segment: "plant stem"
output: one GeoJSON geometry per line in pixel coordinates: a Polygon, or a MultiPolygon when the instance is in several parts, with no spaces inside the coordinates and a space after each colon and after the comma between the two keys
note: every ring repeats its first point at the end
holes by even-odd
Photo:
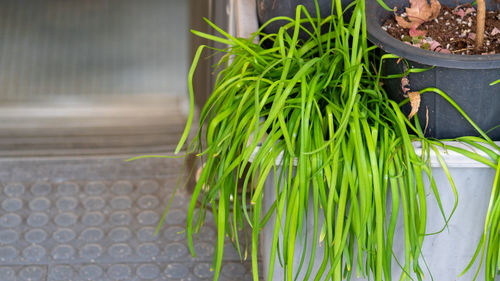
{"type": "Polygon", "coordinates": [[[477,0],[477,15],[476,36],[475,40],[476,46],[476,48],[480,48],[483,44],[484,40],[485,26],[485,16],[486,12],[485,1],[483,0],[477,0]]]}

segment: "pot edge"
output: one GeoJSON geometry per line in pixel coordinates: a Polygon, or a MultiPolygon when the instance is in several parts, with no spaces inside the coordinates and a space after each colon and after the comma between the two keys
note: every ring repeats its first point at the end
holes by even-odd
{"type": "Polygon", "coordinates": [[[431,51],[414,47],[394,38],[381,28],[379,16],[387,15],[391,12],[385,10],[375,1],[371,0],[367,1],[366,14],[367,31],[368,39],[374,44],[385,51],[410,60],[427,65],[450,68],[467,69],[499,69],[499,79],[500,77],[500,54],[488,55],[468,55],[446,54],[431,51]]]}

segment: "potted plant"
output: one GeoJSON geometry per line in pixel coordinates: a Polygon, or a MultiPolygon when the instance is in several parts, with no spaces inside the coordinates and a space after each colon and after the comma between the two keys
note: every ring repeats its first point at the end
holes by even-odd
{"type": "MultiPolygon", "coordinates": [[[[500,74],[500,49],[496,54],[470,55],[463,55],[458,52],[450,53],[446,47],[450,44],[444,44],[437,50],[446,50],[447,53],[435,52],[421,48],[416,48],[410,44],[394,38],[382,28],[383,23],[394,14],[392,7],[401,8],[402,2],[395,0],[387,0],[380,3],[375,1],[367,1],[368,8],[366,13],[368,34],[370,40],[385,51],[406,59],[407,63],[395,63],[397,59],[387,63],[384,70],[387,75],[406,73],[411,88],[420,90],[429,87],[436,87],[445,92],[494,140],[500,140],[499,116],[500,112],[500,84],[492,84],[500,74]],[[429,69],[426,71],[415,71],[415,69],[429,69]]],[[[426,136],[441,138],[452,138],[465,135],[479,135],[476,131],[462,115],[445,100],[435,95],[423,94],[421,100],[421,106],[424,110],[419,111],[419,119],[429,121],[426,136]]],[[[485,7],[489,10],[495,7],[494,2],[487,1],[486,5],[482,0],[478,2],[478,20],[474,18],[472,22],[453,22],[447,24],[458,26],[463,25],[469,28],[461,36],[471,41],[468,37],[476,34],[476,44],[470,44],[464,49],[472,49],[478,44],[484,33],[484,19],[485,7]],[[483,32],[475,32],[475,25],[471,24],[475,20],[478,24],[478,30],[482,27],[483,32]]],[[[392,98],[398,100],[404,99],[400,80],[392,79],[384,81],[387,90],[392,98]]],[[[453,14],[442,8],[439,18],[427,18],[429,27],[438,23],[434,21],[442,21],[443,13],[453,14]]],[[[469,3],[469,1],[455,1],[441,0],[440,3],[452,6],[469,3]]],[[[410,27],[413,23],[403,20],[398,21],[406,27],[410,27]]],[[[427,5],[427,0],[419,1],[413,0],[416,4],[427,5]]],[[[425,28],[420,27],[414,31],[421,32],[427,32],[425,28]]],[[[423,23],[424,19],[419,19],[418,24],[423,23]]],[[[439,4],[437,0],[431,2],[439,4]]],[[[408,113],[410,108],[405,108],[408,113]]],[[[416,38],[422,36],[412,36],[416,38]]],[[[471,15],[477,12],[473,11],[471,15]]]]}
{"type": "MultiPolygon", "coordinates": [[[[394,239],[398,217],[402,219],[404,255],[401,276],[408,277],[413,273],[420,279],[425,274],[420,252],[426,235],[427,201],[430,197],[437,201],[439,213],[444,230],[455,208],[446,213],[441,207],[440,193],[435,184],[429,157],[431,151],[436,151],[445,172],[449,174],[438,153],[438,146],[462,153],[498,170],[494,185],[498,187],[500,148],[483,133],[484,138],[465,137],[460,140],[472,146],[484,154],[475,153],[426,138],[417,117],[411,123],[397,102],[389,99],[381,83],[381,62],[392,55],[377,56],[375,47],[367,44],[367,23],[364,19],[366,9],[364,1],[358,0],[351,18],[345,19],[341,8],[326,18],[311,16],[303,6],[297,6],[295,18],[285,18],[288,22],[275,33],[265,34],[261,32],[265,25],[251,38],[236,38],[207,21],[223,37],[218,37],[194,31],[196,35],[228,45],[227,49],[217,50],[225,53],[218,65],[220,69],[212,95],[201,112],[198,133],[188,146],[188,152],[197,152],[205,164],[190,201],[186,230],[192,254],[194,233],[200,229],[207,211],[213,212],[218,229],[218,239],[214,260],[215,281],[220,275],[225,238],[229,236],[243,259],[251,252],[254,280],[259,280],[257,261],[260,234],[266,225],[272,224],[272,238],[267,249],[271,254],[263,262],[271,268],[278,265],[283,268],[283,279],[292,280],[300,273],[300,281],[315,278],[339,280],[353,275],[371,277],[375,280],[392,280],[392,276],[394,239]],[[273,179],[275,199],[266,197],[265,183],[273,179]],[[242,242],[238,234],[246,227],[250,227],[252,236],[242,242]],[[426,190],[422,174],[430,180],[430,190],[426,190]],[[314,259],[319,248],[324,253],[321,260],[314,259]],[[306,39],[298,39],[301,30],[309,35],[306,39]],[[312,239],[302,236],[312,229],[312,239]],[[420,154],[414,148],[415,142],[420,144],[420,154]],[[243,191],[237,188],[243,181],[243,191]]],[[[192,81],[195,69],[205,46],[198,49],[189,73],[191,104],[191,115],[176,152],[181,150],[188,137],[194,112],[192,81]]],[[[489,213],[491,218],[485,233],[498,228],[498,195],[494,195],[489,213]]],[[[273,270],[268,270],[267,280],[273,279],[273,270]]],[[[436,90],[442,96],[449,99],[444,93],[436,90]]],[[[340,8],[340,0],[334,5],[340,8]]]]}
{"type": "MultiPolygon", "coordinates": [[[[439,95],[432,95],[433,90],[427,87],[437,87],[445,92],[486,131],[491,139],[500,140],[500,94],[500,85],[497,80],[500,72],[500,50],[484,52],[482,47],[491,42],[484,42],[486,10],[491,10],[496,5],[492,2],[477,1],[477,11],[472,7],[460,10],[469,1],[443,1],[431,0],[430,5],[427,0],[421,1],[412,0],[410,8],[406,8],[406,20],[396,14],[395,19],[400,26],[409,29],[409,36],[418,37],[417,47],[421,45],[420,35],[426,35],[428,27],[416,29],[419,25],[429,21],[428,25],[436,24],[444,18],[439,16],[456,13],[460,17],[455,25],[465,24],[462,20],[465,13],[477,14],[476,25],[467,24],[470,28],[461,36],[475,41],[464,49],[475,49],[476,55],[469,55],[465,52],[455,52],[440,48],[433,51],[415,47],[413,43],[404,42],[390,36],[384,23],[396,10],[401,1],[389,1],[369,2],[367,12],[368,36],[371,41],[384,50],[399,57],[385,65],[385,75],[403,74],[403,80],[389,78],[385,83],[390,97],[396,100],[402,100],[409,89],[404,87],[410,85],[412,89],[422,89],[417,95],[423,94],[419,105],[426,109],[419,112],[420,119],[429,121],[427,136],[448,138],[466,135],[479,135],[480,131],[473,127],[464,116],[462,111],[457,109],[439,95]],[[439,13],[441,4],[458,5],[454,10],[439,13]],[[429,13],[424,17],[414,17],[421,14],[425,8],[429,13]],[[405,58],[405,63],[399,63],[400,58],[405,58]]],[[[491,260],[491,256],[499,256],[498,242],[491,242],[498,238],[497,228],[491,228],[492,240],[486,251],[487,255],[485,270],[485,280],[494,280],[499,271],[498,257],[491,260]]],[[[493,189],[491,198],[498,203],[498,192],[493,189]]],[[[494,25],[487,32],[492,35],[499,31],[494,25]]],[[[480,247],[467,267],[469,269],[479,251],[480,247]]],[[[483,238],[478,246],[485,246],[483,238]]],[[[498,216],[493,223],[498,226],[498,216]]],[[[408,106],[404,111],[408,112],[412,110],[408,106]]],[[[500,19],[497,15],[498,24],[500,19]]]]}

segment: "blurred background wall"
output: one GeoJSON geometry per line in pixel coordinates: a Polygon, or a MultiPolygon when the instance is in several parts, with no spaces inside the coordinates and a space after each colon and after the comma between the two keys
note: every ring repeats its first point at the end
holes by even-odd
{"type": "Polygon", "coordinates": [[[50,97],[63,98],[72,98],[96,96],[116,96],[150,94],[185,96],[187,89],[187,67],[189,59],[189,1],[181,0],[1,0],[0,5],[0,101],[26,99],[31,100],[46,99],[50,97]]]}

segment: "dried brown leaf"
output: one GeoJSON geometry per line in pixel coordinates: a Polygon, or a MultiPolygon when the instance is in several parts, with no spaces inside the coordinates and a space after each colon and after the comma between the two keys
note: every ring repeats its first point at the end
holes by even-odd
{"type": "Polygon", "coordinates": [[[450,50],[442,48],[436,51],[440,53],[450,54],[451,53],[450,50]]]}
{"type": "Polygon", "coordinates": [[[430,48],[431,51],[435,51],[437,48],[441,46],[441,45],[438,41],[434,40],[433,40],[429,42],[430,48]]]}
{"type": "Polygon", "coordinates": [[[427,31],[421,30],[417,30],[417,29],[412,27],[409,31],[409,35],[412,37],[425,36],[427,33],[427,31]]]}
{"type": "Polygon", "coordinates": [[[420,92],[416,91],[414,92],[410,92],[408,93],[410,101],[411,109],[411,111],[408,117],[408,119],[410,119],[418,112],[420,104],[421,99],[420,96],[420,92]]]}
{"type": "Polygon", "coordinates": [[[424,131],[424,136],[426,132],[428,127],[429,121],[429,110],[427,105],[426,108],[426,121],[424,131]]]}
{"type": "Polygon", "coordinates": [[[401,87],[404,94],[407,95],[408,91],[409,93],[410,88],[409,83],[410,85],[409,79],[407,77],[403,77],[401,80],[401,87]]]}
{"type": "Polygon", "coordinates": [[[438,0],[431,0],[430,4],[425,0],[410,0],[410,8],[406,8],[407,16],[408,14],[408,19],[412,22],[417,23],[420,25],[421,23],[435,19],[439,14],[441,6],[438,0]]]}
{"type": "Polygon", "coordinates": [[[462,19],[465,15],[465,11],[463,9],[459,9],[457,10],[453,10],[453,14],[460,16],[462,19]]]}
{"type": "Polygon", "coordinates": [[[430,5],[427,0],[410,0],[410,7],[406,8],[406,12],[408,21],[400,16],[395,16],[396,20],[401,27],[406,28],[410,28],[414,30],[420,25],[425,22],[435,19],[439,14],[441,7],[441,5],[438,0],[430,0],[430,5]]]}
{"type": "Polygon", "coordinates": [[[411,22],[409,22],[402,17],[397,15],[395,15],[395,18],[398,24],[403,28],[412,28],[412,26],[413,26],[411,22]]]}
{"type": "Polygon", "coordinates": [[[433,20],[438,17],[441,9],[441,5],[439,1],[437,0],[431,0],[430,2],[432,14],[430,19],[427,20],[433,20]]]}

